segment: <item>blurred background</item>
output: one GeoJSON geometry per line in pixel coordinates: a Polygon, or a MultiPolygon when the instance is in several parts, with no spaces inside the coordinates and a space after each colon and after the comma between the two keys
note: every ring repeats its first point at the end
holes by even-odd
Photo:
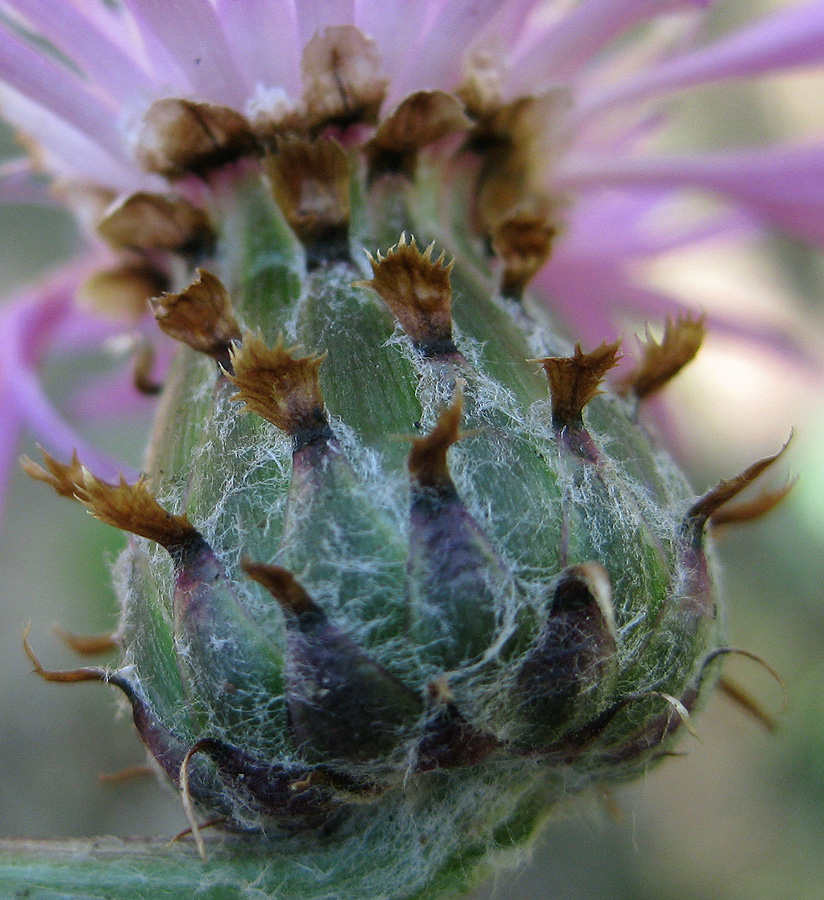
{"type": "MultiPolygon", "coordinates": [[[[669,429],[697,492],[777,449],[793,427],[796,435],[770,484],[798,475],[800,481],[787,500],[767,519],[719,535],[732,643],[761,655],[781,673],[790,696],[773,736],[722,696],[716,696],[697,720],[700,740],[685,736],[681,755],[614,793],[611,800],[578,796],[560,805],[527,866],[476,892],[476,900],[777,900],[820,900],[824,895],[824,419],[822,371],[796,365],[750,347],[711,337],[697,361],[668,389],[669,429]]],[[[72,667],[77,660],[51,630],[54,622],[78,633],[112,630],[118,617],[107,569],[123,543],[121,537],[43,487],[16,475],[0,535],[0,836],[174,834],[186,824],[177,798],[150,777],[106,785],[98,776],[144,762],[143,749],[111,691],[97,684],[53,685],[36,678],[21,648],[21,627],[31,621],[31,640],[46,667],[72,667]]],[[[824,257],[785,238],[764,239],[749,253],[722,247],[663,260],[647,275],[695,304],[749,311],[788,329],[810,353],[824,363],[824,257]]],[[[824,134],[824,79],[820,73],[798,74],[695,91],[678,103],[672,145],[702,149],[824,134]]],[[[5,297],[70,254],[80,240],[63,213],[20,207],[0,208],[0,288],[5,297]]],[[[91,438],[139,469],[147,418],[124,424],[101,421],[87,429],[91,438]]],[[[764,671],[747,659],[728,659],[724,670],[774,711],[781,706],[781,691],[764,671]]],[[[713,11],[718,28],[777,3],[725,0],[713,11]]],[[[48,368],[50,391],[57,400],[76,373],[59,361],[48,368]]],[[[13,153],[11,134],[0,132],[0,153],[13,153]]]]}

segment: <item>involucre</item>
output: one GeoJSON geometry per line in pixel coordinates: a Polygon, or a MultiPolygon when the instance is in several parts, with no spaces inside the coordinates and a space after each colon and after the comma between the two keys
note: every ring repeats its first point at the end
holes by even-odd
{"type": "MultiPolygon", "coordinates": [[[[378,114],[369,86],[353,84],[347,115],[310,99],[296,118],[253,128],[234,110],[180,100],[160,101],[147,114],[139,157],[146,168],[187,185],[200,178],[199,203],[172,194],[134,194],[106,212],[99,230],[114,245],[142,255],[173,287],[152,300],[159,326],[183,345],[166,380],[143,479],[135,484],[102,482],[78,460],[25,464],[29,472],[132,536],[115,570],[122,609],[119,667],[40,673],[53,680],[101,679],[125,692],[141,737],[162,771],[180,790],[204,855],[224,853],[195,824],[202,816],[217,816],[223,829],[270,853],[279,898],[431,898],[472,883],[492,867],[522,853],[557,798],[591,785],[625,779],[665,754],[713,679],[713,662],[724,649],[724,628],[706,527],[712,516],[775,459],[769,457],[699,499],[637,419],[638,406],[695,355],[703,332],[700,320],[669,323],[660,344],[649,339],[641,364],[610,391],[602,379],[618,360],[618,344],[582,349],[558,336],[524,290],[551,250],[559,201],[534,189],[530,124],[521,104],[486,108],[475,95],[413,94],[364,144],[357,129],[378,114]]],[[[321,38],[344,53],[364,52],[353,29],[331,29],[321,38]]]]}

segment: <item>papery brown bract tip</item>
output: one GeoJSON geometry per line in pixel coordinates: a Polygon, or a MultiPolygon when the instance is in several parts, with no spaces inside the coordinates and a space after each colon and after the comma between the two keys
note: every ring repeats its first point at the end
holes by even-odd
{"type": "Polygon", "coordinates": [[[130,195],[109,208],[98,223],[97,228],[101,236],[116,249],[130,249],[140,251],[166,251],[185,254],[194,254],[212,246],[214,239],[214,231],[205,212],[181,197],[171,194],[156,194],[142,191],[130,195]]]}
{"type": "Polygon", "coordinates": [[[48,670],[44,668],[35,654],[29,640],[30,624],[24,628],[22,638],[24,651],[32,664],[34,672],[46,681],[58,683],[75,683],[88,681],[107,682],[109,674],[107,670],[99,667],[82,667],[70,670],[48,670]]]}
{"type": "Polygon", "coordinates": [[[160,329],[169,336],[186,344],[196,350],[212,357],[225,366],[229,365],[229,353],[232,343],[241,340],[241,332],[234,315],[226,288],[216,276],[202,269],[197,269],[197,279],[180,293],[165,293],[153,299],[151,305],[160,329]]]}
{"type": "Polygon", "coordinates": [[[77,500],[94,516],[103,522],[133,534],[155,541],[168,549],[182,546],[200,536],[185,515],[176,515],[166,512],[149,490],[145,477],[129,485],[122,477],[116,485],[98,479],[80,463],[75,453],[70,464],[61,463],[41,448],[44,459],[44,468],[24,456],[22,463],[25,471],[33,478],[50,485],[61,495],[77,500]]]}
{"type": "Polygon", "coordinates": [[[457,391],[451,405],[441,410],[434,428],[426,436],[413,438],[412,445],[408,459],[408,468],[411,476],[420,487],[441,487],[446,484],[452,484],[446,459],[448,449],[462,437],[459,428],[463,412],[463,400],[461,392],[457,391]]]}
{"type": "Polygon", "coordinates": [[[149,301],[167,288],[168,280],[165,274],[152,265],[136,262],[131,262],[109,268],[99,270],[92,274],[83,285],[77,295],[77,306],[119,321],[125,320],[135,322],[145,316],[149,301]]]}
{"type": "Polygon", "coordinates": [[[702,343],[705,333],[705,317],[693,318],[685,314],[674,321],[667,319],[660,342],[656,341],[647,328],[646,339],[642,344],[642,358],[639,366],[624,379],[619,386],[629,393],[642,400],[662,389],[675,375],[695,357],[702,343]]]}
{"type": "Polygon", "coordinates": [[[318,373],[325,356],[315,354],[297,356],[294,348],[285,348],[282,334],[273,348],[268,347],[260,336],[247,331],[243,335],[241,345],[234,345],[231,351],[233,374],[226,375],[239,390],[232,399],[243,403],[250,409],[292,437],[324,433],[328,428],[318,373]]]}
{"type": "Polygon", "coordinates": [[[154,368],[156,355],[154,345],[147,338],[139,338],[134,346],[132,378],[134,386],[138,392],[147,396],[156,396],[162,391],[163,383],[154,376],[154,368]]]}
{"type": "MultiPolygon", "coordinates": [[[[558,87],[535,96],[522,96],[508,103],[495,102],[488,98],[476,113],[476,122],[467,142],[467,148],[481,158],[481,166],[476,189],[476,201],[480,227],[485,235],[492,235],[499,224],[521,208],[539,202],[546,203],[546,168],[559,155],[563,132],[561,125],[565,118],[565,111],[571,102],[568,89],[558,87]]],[[[556,205],[561,201],[557,198],[551,205],[556,205]]]]}
{"type": "Polygon", "coordinates": [[[601,392],[600,385],[605,374],[618,363],[620,342],[604,343],[594,351],[585,354],[577,343],[572,357],[549,357],[535,360],[542,365],[549,381],[552,406],[552,422],[556,429],[567,427],[581,427],[583,407],[601,392]]]}
{"type": "Polygon", "coordinates": [[[307,250],[310,263],[347,259],[349,255],[350,181],[349,159],[341,144],[331,139],[306,140],[296,137],[278,139],[276,151],[267,155],[265,165],[274,196],[286,219],[307,250]]]}
{"type": "Polygon", "coordinates": [[[297,615],[316,609],[316,606],[302,586],[287,569],[279,566],[261,563],[245,558],[240,562],[243,570],[251,579],[260,584],[287,610],[297,615]]]}
{"type": "Polygon", "coordinates": [[[468,129],[472,123],[463,111],[461,103],[455,96],[443,91],[419,91],[407,96],[379,126],[374,136],[363,148],[369,162],[370,179],[385,173],[397,173],[412,177],[415,172],[419,150],[449,134],[468,129]]]}
{"type": "Polygon", "coordinates": [[[548,260],[558,228],[545,214],[524,212],[514,214],[504,219],[496,227],[492,236],[493,248],[503,263],[503,268],[500,291],[503,296],[519,300],[527,285],[548,260]]]}
{"type": "Polygon", "coordinates": [[[87,635],[81,635],[70,632],[58,625],[53,625],[53,630],[69,648],[79,655],[97,655],[115,650],[118,646],[117,635],[111,632],[87,635]]]}
{"type": "Polygon", "coordinates": [[[792,479],[784,486],[771,490],[765,490],[751,500],[739,503],[716,510],[709,518],[709,524],[714,528],[718,528],[732,524],[739,524],[757,520],[766,515],[778,506],[789,494],[795,486],[797,479],[792,479]]]}
{"type": "Polygon", "coordinates": [[[787,441],[777,453],[757,461],[733,478],[728,480],[722,480],[719,484],[696,501],[688,510],[686,519],[687,527],[697,535],[701,534],[708,520],[727,503],[754,481],[768,468],[778,460],[786,450],[792,437],[792,432],[787,441]]]}
{"type": "Polygon", "coordinates": [[[387,88],[387,80],[381,73],[381,60],[377,44],[352,25],[328,26],[315,34],[304,49],[301,66],[304,86],[302,101],[305,127],[315,131],[328,125],[346,126],[359,123],[372,124],[376,122],[387,88]]]}
{"type": "Polygon", "coordinates": [[[43,447],[38,445],[44,460],[43,467],[26,456],[21,457],[21,465],[27,475],[33,479],[49,485],[61,496],[77,499],[76,494],[78,484],[82,479],[83,468],[74,450],[70,464],[63,464],[50,455],[43,447]]]}
{"type": "Polygon", "coordinates": [[[137,160],[145,170],[171,178],[178,178],[190,174],[202,175],[230,161],[258,152],[258,146],[250,125],[243,115],[228,107],[205,102],[196,102],[180,98],[164,98],[152,104],[144,117],[136,151],[137,160]]]}
{"type": "Polygon", "coordinates": [[[456,350],[452,342],[451,291],[450,277],[453,261],[446,263],[444,252],[436,259],[432,259],[434,244],[430,244],[422,254],[414,238],[408,242],[404,233],[396,244],[384,255],[378,253],[376,258],[369,255],[373,276],[371,280],[356,282],[355,286],[373,289],[387,305],[413,343],[426,355],[438,355],[456,350]]]}

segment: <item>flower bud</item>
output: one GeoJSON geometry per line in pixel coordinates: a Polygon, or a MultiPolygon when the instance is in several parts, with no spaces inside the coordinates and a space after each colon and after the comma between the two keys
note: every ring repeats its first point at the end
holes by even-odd
{"type": "MultiPolygon", "coordinates": [[[[459,203],[445,230],[435,229],[426,201],[446,177],[423,150],[430,142],[472,125],[455,98],[417,95],[372,141],[358,146],[357,129],[373,122],[385,86],[349,58],[360,46],[350,31],[330,32],[312,46],[311,63],[342,66],[337,78],[318,70],[291,130],[256,148],[244,165],[212,172],[253,138],[221,143],[213,154],[191,150],[192,172],[205,181],[209,213],[171,195],[136,195],[108,213],[101,226],[110,241],[133,252],[176,255],[171,270],[191,279],[152,301],[160,326],[181,345],[165,385],[144,476],[135,484],[102,482],[76,459],[25,464],[30,474],[132,536],[118,565],[120,669],[43,674],[56,680],[104,680],[125,692],[142,740],[183,796],[188,816],[218,813],[229,830],[289,836],[293,864],[283,877],[306,898],[433,897],[472,882],[490,863],[524,847],[560,795],[640,772],[666,752],[711,680],[709,665],[723,645],[723,623],[706,527],[712,516],[776,459],[772,456],[699,498],[637,420],[638,405],[692,358],[701,339],[702,323],[677,321],[615,394],[604,380],[618,360],[618,344],[572,348],[530,303],[527,283],[549,253],[555,230],[545,196],[523,207],[533,136],[525,112],[501,150],[502,112],[488,115],[463,152],[482,155],[471,203],[496,219],[494,229],[459,203]],[[455,259],[403,234],[390,249],[385,235],[399,223],[423,240],[445,233],[455,259]],[[344,77],[358,103],[342,106],[335,85],[344,77]]],[[[173,128],[153,128],[152,168],[185,180],[185,129],[195,104],[176,100],[173,128]]]]}

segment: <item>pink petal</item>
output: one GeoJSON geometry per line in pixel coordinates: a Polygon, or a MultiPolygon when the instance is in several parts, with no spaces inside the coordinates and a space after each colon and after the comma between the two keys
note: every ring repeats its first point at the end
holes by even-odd
{"type": "Polygon", "coordinates": [[[392,95],[409,93],[413,90],[453,88],[461,79],[463,73],[464,57],[461,48],[469,46],[496,13],[501,0],[435,0],[431,6],[427,23],[413,44],[410,34],[410,53],[407,66],[393,86],[392,95]]]}
{"type": "Polygon", "coordinates": [[[117,109],[97,98],[84,82],[67,67],[56,62],[36,50],[5,27],[0,26],[0,79],[27,98],[43,107],[107,151],[115,158],[124,158],[125,154],[116,127],[117,109]]]}
{"type": "Polygon", "coordinates": [[[672,208],[673,196],[671,191],[662,189],[642,191],[591,191],[579,197],[566,227],[553,252],[553,259],[582,258],[593,264],[638,262],[700,242],[737,239],[751,235],[756,227],[750,216],[738,210],[716,214],[685,222],[672,208]]]}
{"type": "Polygon", "coordinates": [[[696,187],[733,199],[766,221],[773,223],[802,238],[817,244],[824,243],[824,146],[813,146],[696,155],[688,157],[639,157],[587,154],[576,154],[563,163],[553,180],[560,191],[578,191],[590,188],[613,187],[644,189],[652,187],[674,189],[696,187]]]}
{"type": "Polygon", "coordinates": [[[81,133],[58,116],[26,97],[0,84],[0,106],[6,119],[15,125],[37,144],[37,166],[53,176],[66,176],[70,178],[83,178],[98,184],[124,190],[136,190],[145,182],[148,190],[150,180],[135,171],[133,165],[123,156],[114,157],[86,135],[81,133]]]}
{"type": "MultiPolygon", "coordinates": [[[[237,67],[233,48],[229,44],[215,9],[207,0],[123,0],[132,13],[141,31],[158,41],[169,53],[200,98],[242,109],[250,88],[237,67]]],[[[237,47],[238,52],[242,54],[243,48],[237,47]]]]}
{"type": "MultiPolygon", "coordinates": [[[[136,475],[89,444],[66,422],[47,397],[40,382],[37,368],[42,355],[52,344],[56,336],[74,314],[73,299],[81,270],[74,267],[48,287],[41,295],[26,295],[7,304],[0,312],[0,345],[4,350],[0,375],[3,409],[10,409],[20,425],[26,426],[40,442],[67,460],[75,448],[91,469],[102,478],[113,479],[121,472],[130,476],[136,475]]],[[[15,427],[13,423],[0,429],[6,432],[4,451],[8,456],[8,445],[15,427]]]]}
{"type": "Polygon", "coordinates": [[[408,83],[400,83],[399,75],[406,70],[413,51],[417,46],[427,18],[427,0],[384,0],[376,12],[376,0],[357,0],[355,10],[355,24],[369,37],[375,40],[380,51],[384,71],[391,77],[386,108],[390,108],[410,92],[408,83]]]}
{"type": "Polygon", "coordinates": [[[553,82],[573,78],[578,70],[604,48],[634,26],[660,15],[685,7],[707,6],[706,0],[584,0],[547,29],[539,40],[531,44],[529,50],[513,62],[512,87],[515,92],[532,91],[553,82]]]}
{"type": "Polygon", "coordinates": [[[525,28],[535,8],[543,5],[541,0],[505,0],[495,14],[480,31],[473,42],[470,52],[476,48],[489,48],[512,56],[521,40],[527,38],[532,29],[525,28]]]}
{"type": "MultiPolygon", "coordinates": [[[[129,359],[116,371],[84,381],[68,402],[68,410],[74,417],[87,421],[98,421],[102,419],[111,419],[148,413],[156,408],[156,399],[139,392],[134,384],[134,360],[129,359]]],[[[152,368],[152,378],[162,383],[167,374],[174,356],[179,349],[179,344],[160,334],[153,319],[151,325],[152,336],[156,339],[155,350],[156,354],[152,368]]]]}
{"type": "Polygon", "coordinates": [[[250,85],[281,86],[295,99],[300,95],[300,59],[301,53],[297,25],[297,16],[294,0],[217,0],[217,12],[230,45],[244,50],[237,58],[250,85]]]}
{"type": "Polygon", "coordinates": [[[580,99],[579,114],[583,119],[617,104],[647,99],[663,93],[696,86],[720,79],[751,77],[818,63],[824,61],[824,2],[813,2],[785,9],[704,48],[673,58],[618,83],[594,90],[580,99]]]}
{"type": "Polygon", "coordinates": [[[135,93],[148,92],[151,86],[151,81],[146,71],[137,64],[135,60],[110,40],[87,16],[66,2],[55,3],[51,0],[5,0],[6,4],[22,14],[35,31],[50,41],[62,52],[82,69],[91,82],[113,99],[121,101],[133,99],[135,93]]]}
{"type": "MultiPolygon", "coordinates": [[[[355,0],[299,0],[297,17],[301,46],[305,46],[317,32],[331,25],[354,24],[355,16],[355,0]]],[[[380,15],[380,11],[376,11],[374,15],[380,15]]]]}
{"type": "Polygon", "coordinates": [[[10,160],[0,165],[0,201],[7,203],[32,204],[44,206],[60,206],[57,201],[44,182],[33,170],[31,162],[28,158],[10,160]]]}
{"type": "Polygon", "coordinates": [[[3,381],[3,371],[0,367],[0,401],[3,405],[0,409],[0,524],[2,524],[2,515],[11,475],[16,465],[19,442],[22,430],[22,423],[17,408],[10,402],[3,381]]]}

